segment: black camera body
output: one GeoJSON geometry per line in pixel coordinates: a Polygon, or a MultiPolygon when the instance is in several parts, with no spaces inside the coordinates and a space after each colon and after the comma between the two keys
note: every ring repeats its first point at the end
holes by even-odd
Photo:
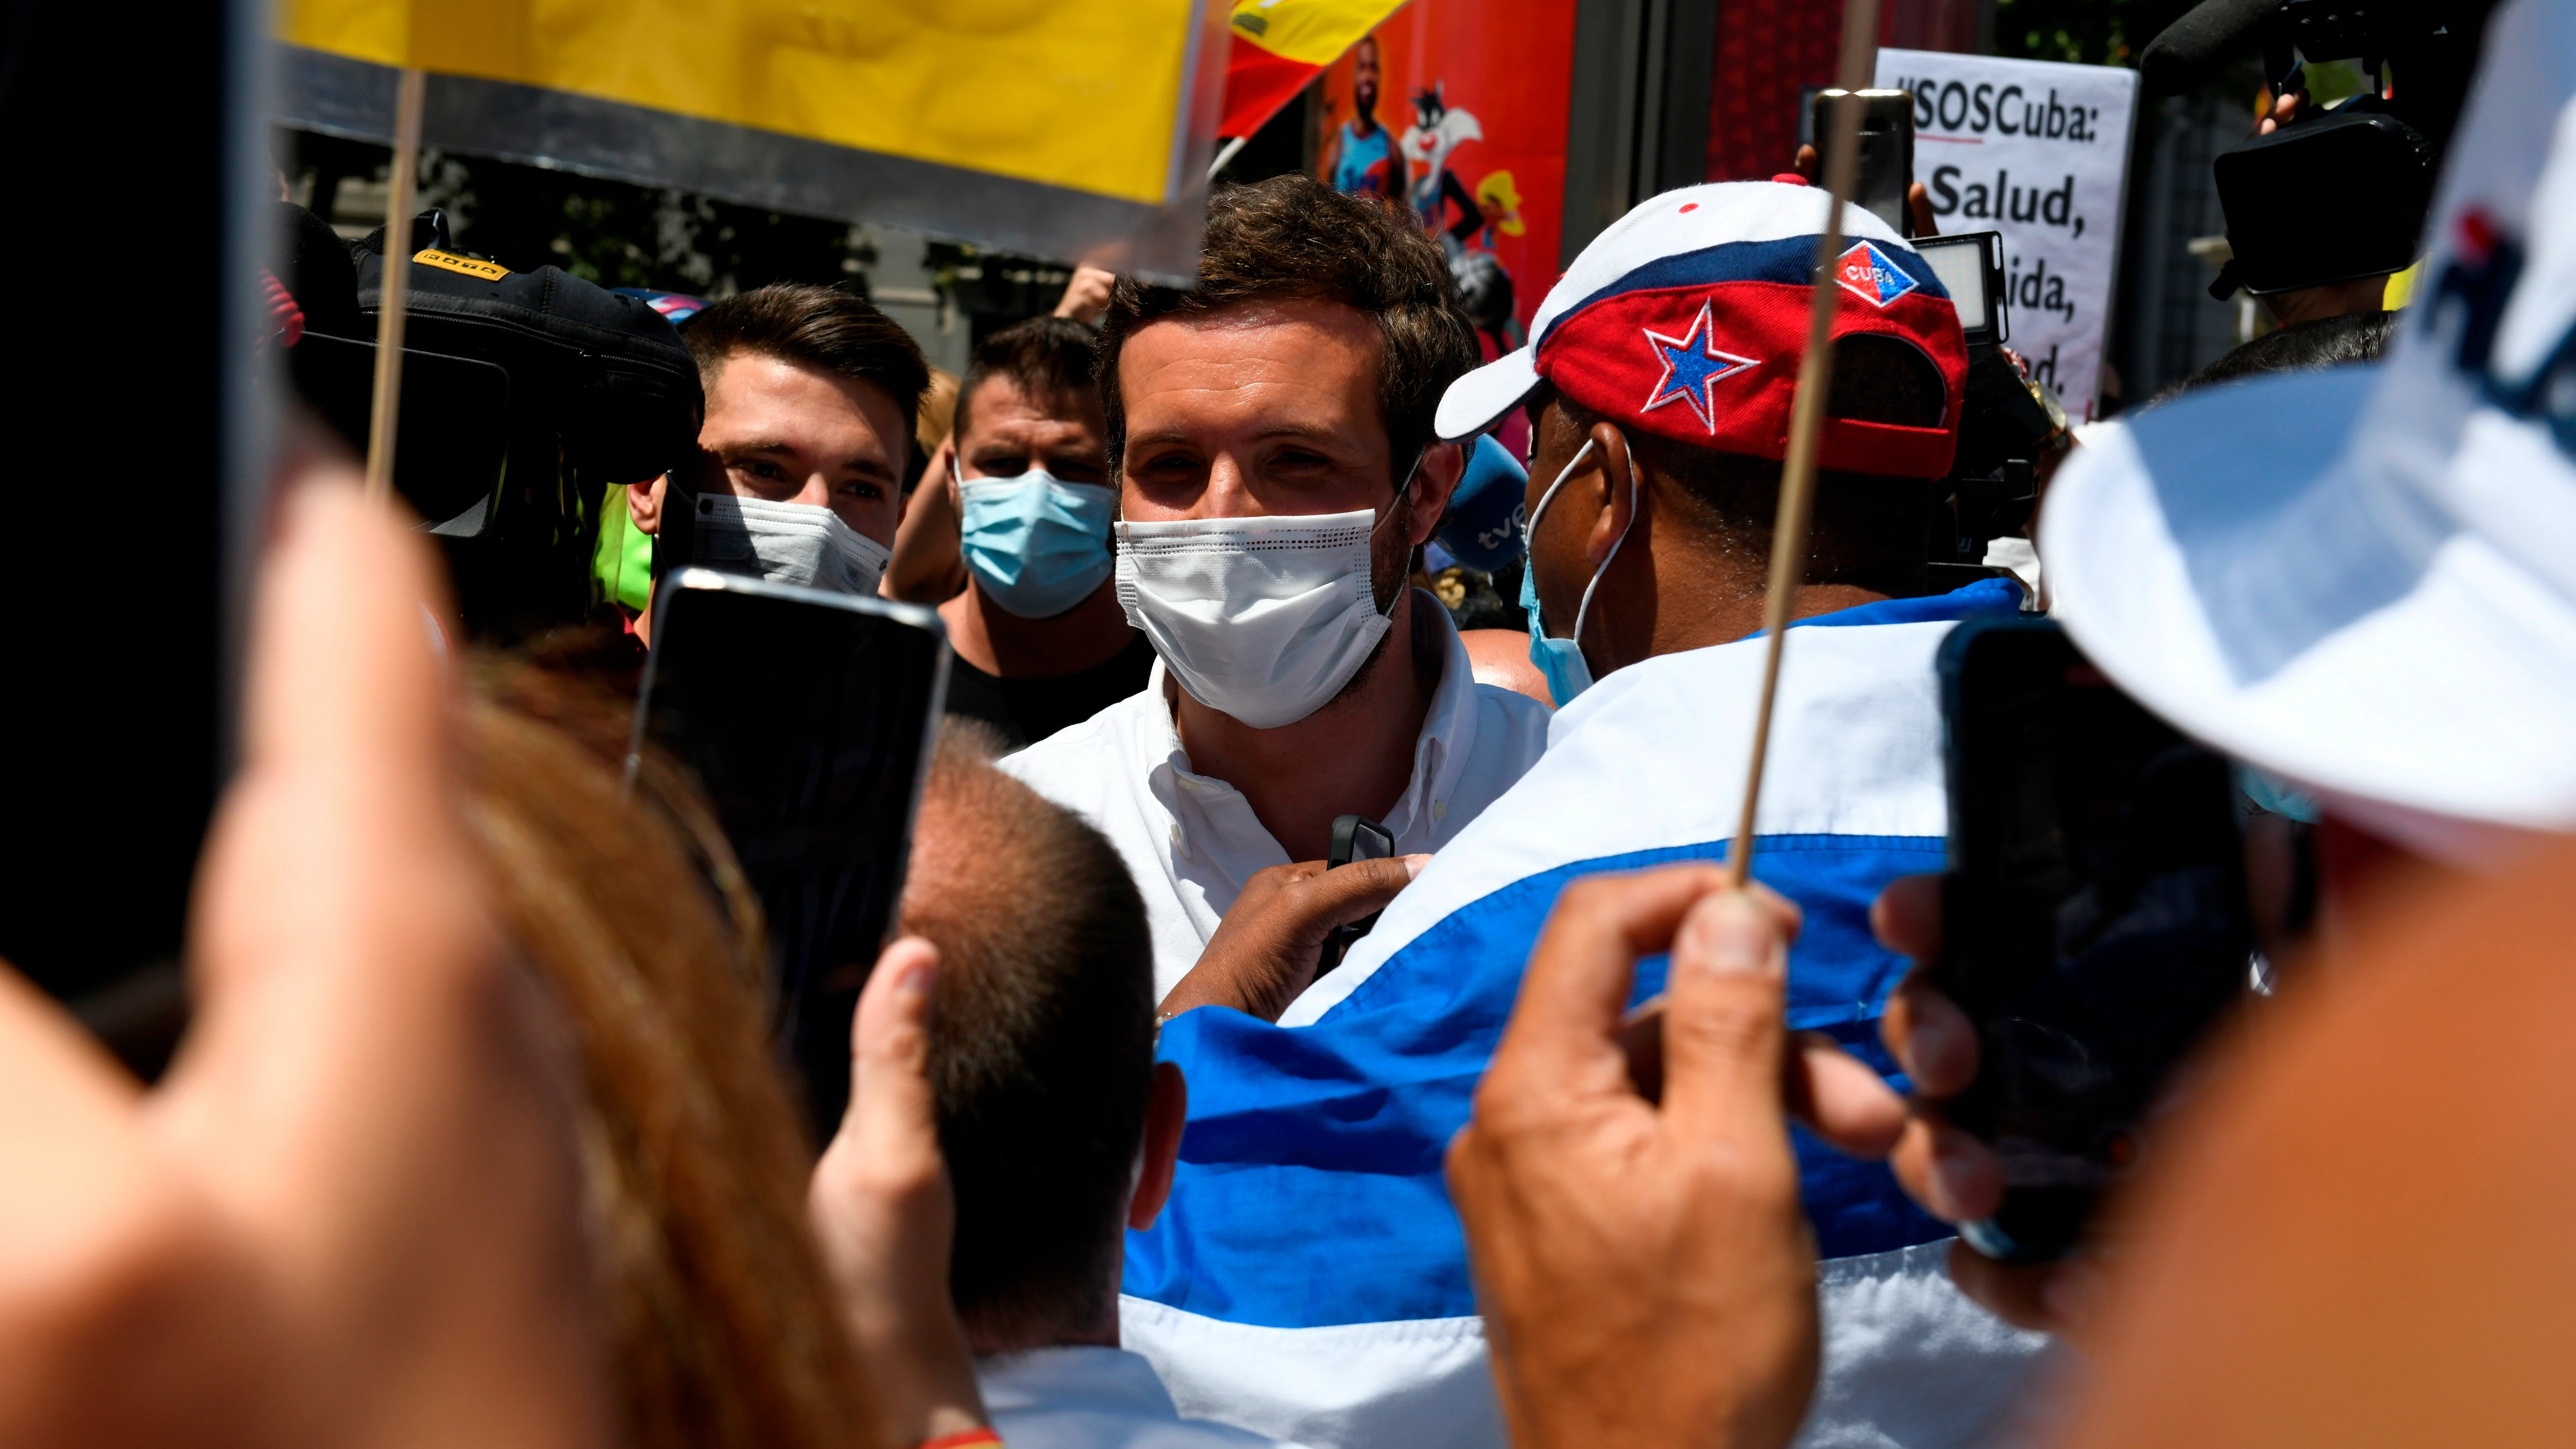
{"type": "MultiPolygon", "coordinates": [[[[592,609],[591,560],[608,485],[646,482],[693,456],[703,402],[695,361],[671,324],[648,305],[546,265],[522,270],[454,249],[439,212],[415,218],[409,237],[406,348],[487,365],[507,376],[498,417],[489,402],[403,419],[398,444],[420,429],[498,438],[501,469],[409,480],[397,475],[396,485],[419,504],[428,492],[450,493],[437,508],[487,489],[470,526],[439,526],[464,624],[473,637],[507,643],[583,619],[592,609]]],[[[358,309],[370,337],[375,327],[387,257],[382,233],[354,246],[358,309]]]]}
{"type": "Polygon", "coordinates": [[[2028,521],[2037,499],[2037,468],[2044,449],[2063,427],[2004,349],[2011,335],[2001,234],[1980,232],[1917,239],[1912,243],[1940,276],[1958,311],[1969,361],[1957,446],[1951,471],[1938,485],[1928,584],[1937,592],[1986,575],[1981,563],[1991,539],[2016,532],[2028,521]]]}
{"type": "Polygon", "coordinates": [[[2213,293],[2223,299],[2239,287],[2258,296],[2394,273],[2412,263],[2436,179],[2436,150],[2424,134],[2366,96],[2330,112],[2295,122],[2218,154],[2212,165],[2233,255],[2213,293]]]}
{"type": "Polygon", "coordinates": [[[2213,166],[2233,257],[2209,290],[2222,301],[2239,289],[2267,295],[2394,273],[2412,263],[2446,145],[2464,102],[2492,0],[2204,0],[2149,43],[2139,64],[2148,85],[2167,92],[2209,82],[2249,48],[2259,48],[2266,81],[2276,95],[2304,92],[2307,61],[2356,58],[2369,85],[2364,92],[2327,111],[2308,106],[2288,123],[2219,154],[2213,166]],[[2394,81],[2387,96],[2379,93],[2383,65],[2394,81]]]}

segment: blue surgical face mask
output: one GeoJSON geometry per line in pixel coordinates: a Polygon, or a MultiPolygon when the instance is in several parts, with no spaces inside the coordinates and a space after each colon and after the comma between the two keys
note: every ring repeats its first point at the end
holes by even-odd
{"type": "Polygon", "coordinates": [[[1110,525],[1115,503],[1114,491],[1102,485],[1065,484],[1038,467],[1015,477],[960,479],[962,553],[981,591],[1005,611],[1021,618],[1048,618],[1068,611],[1090,596],[1110,576],[1115,562],[1110,543],[1110,525]]]}
{"type": "MultiPolygon", "coordinates": [[[[1545,679],[1554,702],[1562,709],[1595,682],[1579,643],[1593,594],[1632,528],[1636,512],[1634,486],[1632,480],[1632,507],[1629,522],[1589,581],[1582,597],[1570,637],[1552,638],[1543,627],[1536,587],[1534,551],[1525,554],[1520,602],[1527,615],[1529,630],[1529,658],[1545,679]]],[[[1594,442],[1589,437],[1542,496],[1525,527],[1525,539],[1534,538],[1535,529],[1558,491],[1592,450],[1594,442]]]]}

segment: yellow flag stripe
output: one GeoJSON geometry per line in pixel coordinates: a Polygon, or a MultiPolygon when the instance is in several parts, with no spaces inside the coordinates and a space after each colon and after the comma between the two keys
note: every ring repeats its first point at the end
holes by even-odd
{"type": "Polygon", "coordinates": [[[1277,56],[1317,66],[1329,65],[1402,6],[1404,0],[1235,0],[1228,20],[1232,32],[1277,56]]]}
{"type": "Polygon", "coordinates": [[[1166,202],[1185,66],[1198,9],[1191,0],[401,0],[279,0],[278,35],[290,43],[380,64],[519,83],[1151,204],[1166,202]]]}

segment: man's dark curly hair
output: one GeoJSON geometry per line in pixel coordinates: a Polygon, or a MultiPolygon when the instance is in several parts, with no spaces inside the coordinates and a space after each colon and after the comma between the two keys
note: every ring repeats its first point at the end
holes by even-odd
{"type": "Polygon", "coordinates": [[[1448,384],[1482,360],[1473,325],[1460,308],[1443,252],[1406,209],[1371,198],[1345,195],[1308,176],[1291,173],[1252,185],[1224,188],[1211,197],[1197,288],[1186,290],[1145,285],[1123,277],[1114,289],[1099,337],[1100,375],[1112,469],[1119,469],[1127,430],[1117,373],[1123,344],[1137,328],[1167,317],[1200,317],[1251,302],[1315,298],[1347,305],[1373,318],[1381,339],[1377,399],[1390,446],[1391,465],[1400,477],[1432,436],[1434,411],[1448,384]]]}

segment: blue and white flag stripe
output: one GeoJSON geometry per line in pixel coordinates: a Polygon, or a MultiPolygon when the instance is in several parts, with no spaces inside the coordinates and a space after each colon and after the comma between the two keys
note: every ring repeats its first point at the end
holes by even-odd
{"type": "MultiPolygon", "coordinates": [[[[1418,1410],[1435,1401],[1457,1414],[1490,1394],[1479,1383],[1414,1382],[1392,1403],[1352,1402],[1328,1414],[1298,1394],[1325,1393],[1367,1353],[1409,1360],[1412,1340],[1438,1341],[1418,1373],[1456,1373],[1455,1335],[1473,1329],[1474,1294],[1441,1163],[1514,1002],[1527,953],[1565,884],[1585,874],[1724,856],[1738,810],[1764,646],[1749,641],[1647,661],[1610,675],[1554,720],[1548,755],[1433,860],[1341,967],[1304,995],[1278,1027],[1223,1009],[1192,1012],[1166,1026],[1162,1051],[1190,1080],[1190,1118],[1173,1195],[1154,1229],[1130,1235],[1123,1316],[1180,1398],[1274,1400],[1250,1427],[1319,1444],[1393,1443],[1423,1428],[1418,1410]],[[1218,1345],[1252,1334],[1271,1343],[1266,1362],[1230,1361],[1218,1345]]],[[[1931,600],[1895,601],[1807,621],[1790,636],[1756,841],[1755,875],[1800,904],[1807,924],[1791,960],[1790,1023],[1831,1033],[1886,1073],[1875,1021],[1906,964],[1871,939],[1867,907],[1890,878],[1940,868],[1946,819],[1933,653],[1957,617],[2017,609],[2017,590],[1997,580],[1931,600]]],[[[1800,1141],[1802,1186],[1822,1257],[1847,1264],[1847,1325],[1904,1321],[1917,1340],[1975,1344],[1975,1353],[1944,1368],[1976,1373],[2027,1357],[2034,1344],[1964,1307],[1923,1254],[1949,1231],[1906,1201],[1885,1169],[1800,1141]]],[[[1828,1322],[1828,1361],[1883,1378],[1902,1345],[1834,1345],[1828,1322]]],[[[1660,989],[1664,961],[1640,962],[1635,997],[1660,989]]],[[[1851,1411],[1875,1422],[1897,1412],[1874,1402],[1851,1411]]]]}

